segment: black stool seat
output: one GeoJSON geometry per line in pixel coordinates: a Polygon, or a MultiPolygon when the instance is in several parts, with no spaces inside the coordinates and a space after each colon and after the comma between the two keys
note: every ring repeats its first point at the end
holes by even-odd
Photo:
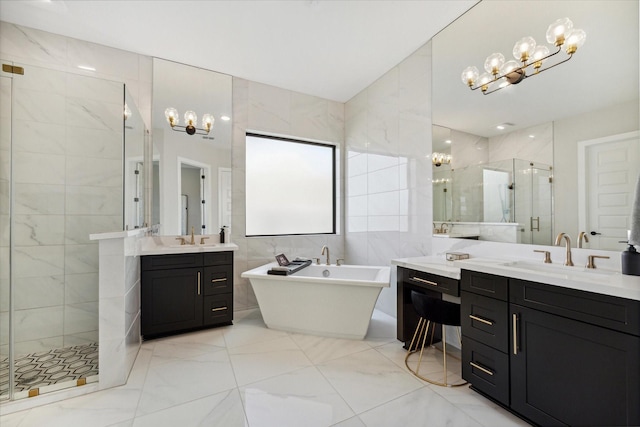
{"type": "Polygon", "coordinates": [[[405,358],[405,364],[408,370],[419,378],[436,385],[452,387],[460,386],[466,384],[466,381],[454,384],[450,384],[447,380],[447,358],[445,325],[457,327],[461,327],[461,313],[459,304],[430,297],[422,293],[415,291],[411,291],[411,297],[412,303],[419,317],[419,319],[417,327],[405,358]],[[435,324],[440,324],[442,328],[443,376],[443,381],[439,381],[419,374],[425,347],[432,347],[435,330],[435,324]],[[410,355],[419,351],[420,356],[415,370],[409,366],[408,360],[410,355]],[[430,336],[430,341],[427,345],[427,337],[430,336]]]}
{"type": "Polygon", "coordinates": [[[456,303],[451,302],[429,297],[426,295],[412,290],[411,295],[412,303],[417,313],[420,317],[442,325],[461,326],[460,305],[456,303]]]}

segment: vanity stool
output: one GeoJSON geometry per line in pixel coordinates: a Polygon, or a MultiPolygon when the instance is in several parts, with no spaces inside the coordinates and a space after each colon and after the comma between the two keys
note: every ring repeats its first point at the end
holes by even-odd
{"type": "Polygon", "coordinates": [[[447,367],[446,338],[445,325],[455,326],[460,327],[461,323],[460,309],[460,305],[458,304],[430,297],[424,294],[412,290],[411,295],[412,303],[416,311],[420,318],[407,352],[405,359],[405,364],[412,373],[419,378],[430,383],[441,386],[455,387],[467,384],[466,381],[453,384],[447,383],[447,367]],[[442,327],[442,347],[444,371],[444,379],[442,382],[430,379],[424,376],[419,373],[425,348],[427,337],[431,327],[431,336],[428,346],[433,348],[433,338],[435,330],[435,324],[440,324],[442,327]],[[408,362],[411,355],[419,351],[419,359],[415,370],[410,367],[408,362]]]}

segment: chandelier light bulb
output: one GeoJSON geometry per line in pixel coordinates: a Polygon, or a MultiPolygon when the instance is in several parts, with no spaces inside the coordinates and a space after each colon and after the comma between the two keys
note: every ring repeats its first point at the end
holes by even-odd
{"type": "Polygon", "coordinates": [[[505,61],[505,57],[500,53],[493,53],[492,55],[488,56],[484,63],[484,67],[487,72],[496,75],[498,74],[500,69],[505,61]]]}
{"type": "Polygon", "coordinates": [[[167,108],[165,111],[165,116],[168,122],[172,128],[177,125],[179,124],[179,116],[178,111],[174,108],[167,108]]]}
{"type": "Polygon", "coordinates": [[[556,46],[561,46],[563,45],[568,34],[573,28],[573,22],[568,18],[562,18],[553,22],[548,28],[546,34],[546,38],[548,43],[552,43],[556,46]]]}
{"type": "Polygon", "coordinates": [[[550,52],[548,47],[543,45],[537,45],[533,53],[532,58],[534,68],[537,72],[542,65],[543,61],[543,59],[547,57],[548,56],[550,52]]]}
{"type": "Polygon", "coordinates": [[[488,88],[489,83],[493,80],[493,76],[492,75],[488,73],[483,73],[478,79],[478,84],[482,89],[483,92],[487,90],[488,88]]]}
{"type": "Polygon", "coordinates": [[[586,39],[586,34],[583,30],[579,29],[573,29],[568,33],[566,40],[566,50],[567,54],[571,55],[576,52],[578,48],[582,47],[586,39]]]}
{"type": "Polygon", "coordinates": [[[469,86],[473,86],[478,79],[479,75],[479,72],[476,66],[471,66],[464,69],[461,77],[464,84],[468,85],[469,86]]]}
{"type": "Polygon", "coordinates": [[[204,114],[202,118],[202,126],[206,131],[207,133],[210,132],[214,122],[214,117],[210,114],[204,114]]]}
{"type": "Polygon", "coordinates": [[[514,44],[513,53],[514,58],[525,64],[533,54],[536,44],[535,40],[531,37],[524,37],[514,44]]]}

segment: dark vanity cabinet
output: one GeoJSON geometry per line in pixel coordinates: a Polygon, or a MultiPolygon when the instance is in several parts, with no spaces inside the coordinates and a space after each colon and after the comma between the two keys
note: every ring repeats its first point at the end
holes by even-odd
{"type": "MultiPolygon", "coordinates": [[[[419,318],[412,304],[411,297],[411,291],[413,290],[426,294],[431,297],[441,299],[443,294],[455,296],[459,296],[459,280],[403,267],[397,267],[397,339],[404,342],[404,347],[408,348],[418,322],[419,318]]],[[[436,328],[434,336],[434,342],[441,340],[441,333],[440,328],[436,328]]]]}
{"type": "Polygon", "coordinates": [[[461,277],[462,296],[463,376],[475,389],[536,424],[547,426],[561,425],[640,426],[640,302],[632,300],[561,287],[463,270],[461,277]]]}
{"type": "Polygon", "coordinates": [[[142,335],[147,338],[207,327],[229,324],[233,321],[233,252],[214,252],[156,255],[142,256],[141,261],[141,321],[142,335]]]}

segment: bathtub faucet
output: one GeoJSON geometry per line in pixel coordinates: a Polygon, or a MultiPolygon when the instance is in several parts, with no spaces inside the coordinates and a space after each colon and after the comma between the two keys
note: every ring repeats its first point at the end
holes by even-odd
{"type": "Polygon", "coordinates": [[[322,247],[322,250],[321,255],[325,255],[325,250],[326,252],[326,265],[330,265],[330,258],[329,249],[326,245],[322,247]]]}

